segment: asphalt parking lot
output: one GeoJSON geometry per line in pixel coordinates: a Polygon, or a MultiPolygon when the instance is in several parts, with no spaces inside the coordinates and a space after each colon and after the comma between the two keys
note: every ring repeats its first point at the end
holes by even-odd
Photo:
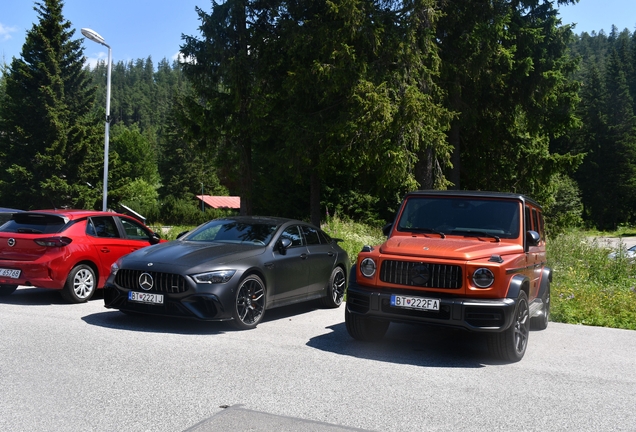
{"type": "Polygon", "coordinates": [[[346,334],[343,309],[324,309],[308,304],[268,311],[264,322],[252,331],[234,331],[230,325],[126,315],[104,308],[100,298],[78,306],[63,303],[56,292],[22,287],[11,296],[0,299],[0,383],[0,429],[8,431],[224,431],[306,430],[435,431],[611,431],[636,429],[636,332],[551,323],[547,330],[531,332],[528,351],[521,363],[507,364],[490,359],[483,339],[469,333],[406,325],[392,325],[384,341],[372,345],[355,341],[346,334]]]}

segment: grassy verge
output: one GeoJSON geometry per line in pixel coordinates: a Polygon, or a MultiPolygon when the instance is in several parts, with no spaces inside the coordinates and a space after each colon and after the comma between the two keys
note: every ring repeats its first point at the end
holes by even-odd
{"type": "Polygon", "coordinates": [[[636,264],[626,259],[612,259],[607,255],[614,250],[610,245],[592,239],[589,234],[577,231],[564,234],[548,240],[548,264],[553,270],[553,281],[551,287],[551,321],[628,329],[636,330],[636,264]]]}
{"type": "Polygon", "coordinates": [[[326,222],[321,225],[322,229],[333,238],[343,239],[339,244],[348,254],[352,264],[355,263],[358,254],[364,245],[369,245],[371,246],[378,245],[384,242],[386,238],[383,234],[382,229],[336,218],[329,218],[326,222]]]}

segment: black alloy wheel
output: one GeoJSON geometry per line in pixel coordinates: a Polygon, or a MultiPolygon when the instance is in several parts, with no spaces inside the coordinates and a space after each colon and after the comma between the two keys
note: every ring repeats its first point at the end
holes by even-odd
{"type": "Polygon", "coordinates": [[[542,297],[542,301],[543,305],[540,314],[536,316],[531,318],[531,328],[534,330],[545,330],[548,326],[550,314],[550,285],[549,281],[546,290],[542,297]]]}
{"type": "Polygon", "coordinates": [[[346,288],[346,279],[344,271],[340,266],[334,268],[330,277],[326,295],[323,299],[323,306],[330,308],[338,308],[342,303],[346,288]]]}
{"type": "Polygon", "coordinates": [[[492,355],[502,360],[512,362],[520,361],[523,357],[527,347],[530,328],[530,324],[529,307],[526,293],[521,291],[517,299],[512,325],[506,330],[502,332],[490,334],[488,341],[490,351],[492,355]]]}
{"type": "Polygon", "coordinates": [[[262,320],[265,310],[265,286],[261,279],[255,275],[249,275],[242,281],[237,289],[235,302],[233,310],[234,325],[239,329],[243,330],[255,328],[262,320]]]}

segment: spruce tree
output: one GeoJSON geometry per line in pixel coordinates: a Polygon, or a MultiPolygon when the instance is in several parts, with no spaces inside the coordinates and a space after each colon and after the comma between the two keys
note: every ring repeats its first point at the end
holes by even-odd
{"type": "Polygon", "coordinates": [[[0,163],[0,197],[4,205],[26,209],[68,206],[91,208],[98,204],[101,190],[102,132],[100,120],[93,109],[95,102],[95,90],[89,73],[84,68],[82,41],[73,37],[75,32],[62,13],[63,2],[59,0],[36,1],[34,9],[39,19],[28,32],[20,57],[12,59],[6,75],[6,95],[0,110],[1,125],[0,138],[0,153],[3,157],[0,163]]]}

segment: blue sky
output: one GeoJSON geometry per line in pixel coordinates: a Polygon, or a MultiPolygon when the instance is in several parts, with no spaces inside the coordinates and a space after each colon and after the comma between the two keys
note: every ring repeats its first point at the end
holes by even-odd
{"type": "MultiPolygon", "coordinates": [[[[111,47],[114,62],[151,57],[155,65],[163,58],[174,59],[182,43],[181,34],[198,36],[200,23],[194,7],[198,6],[207,12],[211,11],[212,0],[110,0],[106,1],[86,0],[64,0],[63,14],[76,31],[75,37],[82,37],[80,29],[84,27],[90,28],[100,34],[111,47]]],[[[0,0],[0,62],[10,63],[12,57],[19,56],[28,31],[39,18],[34,8],[35,0],[0,0]]],[[[107,58],[107,48],[89,40],[84,40],[85,54],[93,62],[100,58],[107,58]]]]}
{"type": "MultiPolygon", "coordinates": [[[[211,0],[110,0],[106,2],[93,0],[65,0],[63,10],[65,18],[71,22],[76,31],[76,37],[81,37],[80,29],[86,26],[100,34],[111,47],[114,61],[128,61],[151,56],[155,66],[163,57],[171,60],[175,58],[182,43],[181,34],[199,36],[198,28],[199,23],[195,5],[209,12],[212,4],[211,0]]],[[[561,16],[563,23],[577,23],[575,33],[598,31],[604,29],[608,34],[613,24],[621,30],[626,28],[633,32],[636,28],[636,0],[581,0],[578,4],[561,8],[561,16]]],[[[10,63],[12,56],[19,56],[27,32],[37,20],[37,13],[33,10],[34,0],[2,0],[0,7],[0,62],[10,63]]],[[[85,40],[85,54],[91,63],[107,56],[106,48],[91,41],[85,40]]]]}

